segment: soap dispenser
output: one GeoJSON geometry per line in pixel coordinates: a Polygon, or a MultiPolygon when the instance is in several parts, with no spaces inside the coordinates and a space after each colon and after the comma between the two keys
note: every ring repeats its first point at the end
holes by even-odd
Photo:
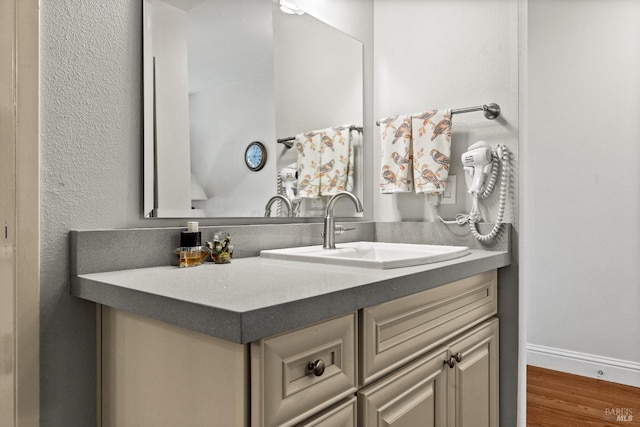
{"type": "Polygon", "coordinates": [[[198,228],[198,222],[187,222],[187,231],[182,231],[180,237],[180,246],[176,251],[179,256],[179,267],[190,267],[200,265],[209,254],[208,249],[201,244],[201,233],[198,228]]]}

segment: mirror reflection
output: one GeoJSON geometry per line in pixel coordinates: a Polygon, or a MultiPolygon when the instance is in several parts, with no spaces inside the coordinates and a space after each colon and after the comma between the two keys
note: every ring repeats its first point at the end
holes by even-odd
{"type": "Polygon", "coordinates": [[[307,14],[286,14],[271,0],[144,0],[144,217],[264,217],[270,200],[269,215],[306,217],[323,215],[328,198],[340,190],[352,191],[362,200],[362,128],[363,106],[362,43],[307,14]]]}

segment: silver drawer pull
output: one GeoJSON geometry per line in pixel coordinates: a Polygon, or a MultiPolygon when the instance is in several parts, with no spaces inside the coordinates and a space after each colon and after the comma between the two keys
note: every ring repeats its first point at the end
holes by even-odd
{"type": "Polygon", "coordinates": [[[325,364],[323,360],[319,359],[314,362],[309,362],[307,365],[307,372],[312,373],[316,376],[322,376],[325,370],[325,364]]]}

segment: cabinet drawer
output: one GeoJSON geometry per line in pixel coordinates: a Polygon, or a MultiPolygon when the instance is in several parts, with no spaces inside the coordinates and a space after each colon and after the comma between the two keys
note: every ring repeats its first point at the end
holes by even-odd
{"type": "Polygon", "coordinates": [[[355,392],[357,383],[356,376],[357,368],[356,339],[357,335],[356,312],[348,315],[284,334],[264,339],[251,344],[251,365],[252,425],[259,426],[286,426],[294,424],[315,414],[355,392]],[[307,369],[308,363],[322,360],[325,366],[321,375],[317,375],[307,369]]]}
{"type": "Polygon", "coordinates": [[[362,310],[360,320],[362,361],[360,367],[360,384],[367,384],[386,373],[429,351],[455,335],[497,313],[497,270],[478,275],[362,310]]]}

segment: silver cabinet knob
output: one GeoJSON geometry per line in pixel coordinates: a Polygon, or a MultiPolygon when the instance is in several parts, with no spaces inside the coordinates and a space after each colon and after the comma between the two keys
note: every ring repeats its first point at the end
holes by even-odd
{"type": "Polygon", "coordinates": [[[462,354],[459,352],[454,355],[451,355],[449,359],[444,361],[444,364],[446,364],[451,368],[453,368],[454,367],[456,362],[458,362],[458,363],[462,361],[462,354]]]}
{"type": "Polygon", "coordinates": [[[325,370],[325,364],[323,360],[319,359],[314,362],[309,362],[307,365],[307,372],[312,373],[316,376],[322,376],[325,370]]]}

